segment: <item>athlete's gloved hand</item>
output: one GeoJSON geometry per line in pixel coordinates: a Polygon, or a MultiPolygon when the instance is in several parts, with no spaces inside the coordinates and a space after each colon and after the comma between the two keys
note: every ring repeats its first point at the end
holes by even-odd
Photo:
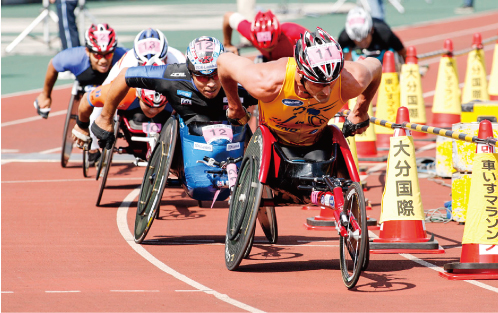
{"type": "Polygon", "coordinates": [[[347,117],[343,125],[342,131],[345,138],[354,135],[357,130],[367,126],[369,125],[370,121],[369,119],[366,120],[357,124],[353,124],[347,117]]]}
{"type": "Polygon", "coordinates": [[[116,139],[114,135],[114,132],[110,132],[105,130],[101,128],[94,122],[91,126],[91,130],[93,134],[97,137],[100,148],[105,148],[109,150],[111,149],[116,139]]]}
{"type": "Polygon", "coordinates": [[[244,107],[241,107],[244,109],[244,113],[246,113],[240,118],[231,118],[229,117],[230,109],[227,109],[226,112],[228,122],[232,125],[238,126],[242,126],[246,124],[250,120],[251,116],[251,114],[246,111],[248,110],[244,107]]]}
{"type": "Polygon", "coordinates": [[[47,119],[49,114],[51,110],[51,98],[47,97],[42,93],[36,98],[34,102],[34,106],[37,111],[37,114],[46,119],[47,119]]]}

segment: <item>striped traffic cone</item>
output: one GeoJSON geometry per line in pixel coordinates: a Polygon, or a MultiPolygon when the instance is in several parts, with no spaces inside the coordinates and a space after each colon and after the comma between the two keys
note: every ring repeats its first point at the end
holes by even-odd
{"type": "Polygon", "coordinates": [[[447,39],[444,44],[444,49],[446,53],[442,55],[439,66],[434,97],[432,106],[433,120],[432,122],[433,126],[443,128],[451,128],[453,124],[461,122],[461,94],[459,86],[458,72],[456,62],[453,56],[453,44],[451,40],[447,39]]]}
{"type": "MultiPolygon", "coordinates": [[[[476,152],[474,159],[470,191],[473,200],[468,202],[467,216],[462,243],[462,249],[460,262],[449,263],[444,265],[445,272],[439,272],[440,276],[453,280],[488,279],[498,279],[498,205],[496,201],[498,197],[498,157],[493,146],[479,143],[476,147],[476,152]]],[[[493,138],[492,124],[487,120],[482,120],[479,126],[478,137],[482,139],[493,138]]]]}
{"type": "MultiPolygon", "coordinates": [[[[398,127],[390,141],[389,157],[387,164],[386,183],[381,204],[380,232],[379,237],[373,240],[370,244],[371,253],[377,254],[384,253],[445,253],[434,238],[428,238],[425,229],[425,215],[423,210],[418,179],[414,145],[410,131],[398,127]]],[[[400,107],[397,114],[396,123],[410,122],[407,107],[400,107]]]]}
{"type": "MultiPolygon", "coordinates": [[[[417,55],[415,47],[411,46],[407,48],[407,54],[406,63],[402,65],[400,79],[400,105],[408,108],[411,122],[423,125],[427,124],[424,100],[422,92],[421,76],[420,75],[417,55]]],[[[427,134],[422,132],[413,132],[412,137],[427,137],[427,134]]]]}
{"type": "Polygon", "coordinates": [[[488,89],[489,97],[490,95],[490,100],[498,100],[498,40],[495,45],[492,64],[491,72],[490,77],[488,89]]]}
{"type": "Polygon", "coordinates": [[[469,52],[465,80],[462,95],[462,103],[466,103],[475,100],[482,100],[486,101],[489,100],[489,96],[487,86],[487,78],[484,58],[484,54],[482,42],[482,38],[480,33],[474,33],[472,45],[473,50],[469,52]]]}

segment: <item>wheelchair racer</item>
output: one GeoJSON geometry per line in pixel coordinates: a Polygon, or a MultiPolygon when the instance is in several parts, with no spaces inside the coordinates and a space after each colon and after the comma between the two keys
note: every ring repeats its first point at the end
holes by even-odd
{"type": "MultiPolygon", "coordinates": [[[[125,115],[131,120],[138,124],[146,120],[155,123],[164,124],[171,114],[172,110],[171,106],[167,105],[168,101],[166,97],[152,90],[130,88],[124,98],[119,104],[117,109],[121,111],[126,111],[125,115]]],[[[90,116],[95,108],[102,108],[107,97],[111,84],[105,84],[98,87],[91,92],[86,94],[81,101],[78,110],[77,122],[73,129],[73,133],[72,137],[79,148],[89,141],[89,134],[90,116]]],[[[152,60],[145,64],[155,66],[164,65],[164,61],[156,61],[152,60]]]]}
{"type": "Polygon", "coordinates": [[[239,13],[229,12],[225,13],[223,23],[223,43],[226,50],[238,54],[237,48],[231,44],[232,32],[235,28],[239,33],[250,41],[254,47],[256,47],[262,55],[263,62],[272,61],[284,57],[289,57],[293,56],[293,48],[296,42],[307,29],[297,24],[289,22],[280,24],[276,16],[269,10],[265,12],[258,11],[252,23],[247,20],[239,13]]]}
{"type": "Polygon", "coordinates": [[[232,119],[244,119],[245,113],[238,95],[238,82],[253,96],[259,100],[260,123],[266,124],[276,137],[285,153],[292,158],[302,158],[310,160],[324,160],[330,158],[332,151],[329,129],[326,124],[342,107],[347,100],[357,97],[357,102],[347,118],[343,131],[353,134],[361,134],[367,129],[369,120],[368,111],[369,105],[377,90],[381,80],[382,68],[378,59],[368,58],[356,62],[344,61],[343,52],[333,37],[318,26],[315,32],[306,32],[296,44],[294,57],[281,59],[277,61],[259,64],[255,64],[246,58],[228,53],[221,55],[218,59],[218,73],[228,99],[227,116],[232,119]]]}
{"type": "MultiPolygon", "coordinates": [[[[165,96],[174,110],[184,119],[186,125],[194,122],[227,121],[226,110],[229,103],[219,80],[216,61],[224,51],[223,45],[214,37],[203,36],[192,41],[189,45],[186,52],[187,60],[185,64],[172,64],[160,66],[148,66],[128,68],[124,68],[113,82],[110,89],[101,114],[92,125],[92,130],[98,139],[101,147],[110,147],[114,141],[112,118],[119,104],[131,87],[154,90],[165,96]]],[[[250,117],[245,108],[256,104],[258,102],[242,88],[238,86],[239,99],[244,115],[238,119],[228,121],[238,124],[246,124],[250,117]]]]}
{"type": "MultiPolygon", "coordinates": [[[[92,24],[85,33],[85,47],[76,47],[67,49],[60,52],[50,60],[46,74],[43,90],[37,97],[34,104],[38,114],[44,118],[47,119],[51,109],[51,94],[59,72],[69,71],[74,74],[81,87],[86,91],[102,84],[106,78],[112,66],[125,54],[127,50],[117,46],[117,40],[115,31],[107,24],[92,24]]],[[[79,103],[80,97],[75,99],[75,106],[79,103]]]]}
{"type": "MultiPolygon", "coordinates": [[[[110,84],[118,75],[123,68],[128,67],[142,66],[147,64],[152,65],[180,63],[185,63],[185,56],[178,50],[170,46],[165,35],[159,29],[149,28],[143,30],[135,36],[133,49],[129,51],[114,65],[106,79],[102,85],[110,84]]],[[[92,92],[92,95],[88,95],[89,104],[79,110],[81,110],[93,113],[89,117],[85,114],[80,115],[78,120],[81,126],[75,127],[75,131],[83,134],[82,138],[87,138],[88,134],[88,125],[92,123],[100,114],[103,104],[94,105],[90,99],[97,99],[96,93],[92,92]],[[89,108],[90,104],[96,107],[93,109],[89,108]]],[[[97,139],[90,133],[93,140],[90,150],[89,161],[91,165],[98,161],[100,153],[97,139]]],[[[141,105],[143,112],[138,109],[138,99],[131,107],[138,110],[137,114],[133,115],[135,119],[140,119],[145,120],[145,118],[140,118],[139,113],[143,113],[150,119],[151,115],[156,116],[151,112],[160,111],[149,108],[145,105],[141,105]]],[[[134,92],[132,90],[126,98],[125,104],[120,104],[121,106],[130,104],[130,100],[135,100],[134,92]]],[[[109,88],[105,88],[102,92],[106,95],[109,88]]],[[[82,145],[82,139],[80,139],[77,144],[82,145]]],[[[170,113],[171,107],[167,106],[170,113]]],[[[102,97],[101,101],[106,98],[102,97]]],[[[157,103],[154,107],[157,107],[157,103]]]]}
{"type": "Polygon", "coordinates": [[[345,28],[339,35],[338,42],[342,48],[345,55],[345,59],[356,61],[358,57],[362,55],[366,57],[372,56],[376,57],[382,62],[384,52],[388,50],[396,52],[402,59],[400,63],[403,63],[406,58],[406,50],[399,37],[395,35],[391,29],[384,21],[371,17],[369,13],[360,7],[356,7],[348,12],[345,28]]]}

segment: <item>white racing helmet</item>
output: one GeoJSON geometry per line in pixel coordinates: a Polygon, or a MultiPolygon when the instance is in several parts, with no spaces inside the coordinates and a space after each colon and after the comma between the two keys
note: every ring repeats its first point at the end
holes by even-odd
{"type": "Polygon", "coordinates": [[[346,22],[345,27],[346,32],[350,38],[352,40],[360,42],[367,37],[370,32],[372,28],[372,19],[369,13],[361,7],[355,7],[349,11],[346,22]]]}

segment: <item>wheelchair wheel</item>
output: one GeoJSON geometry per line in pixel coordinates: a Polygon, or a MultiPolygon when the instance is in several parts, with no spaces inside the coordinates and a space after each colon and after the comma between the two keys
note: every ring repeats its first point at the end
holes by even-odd
{"type": "Polygon", "coordinates": [[[61,165],[64,169],[66,167],[72,152],[74,142],[72,138],[72,130],[76,124],[76,119],[78,112],[78,106],[74,105],[76,97],[76,95],[72,93],[70,100],[66,116],[63,132],[61,158],[61,165]]]}
{"type": "Polygon", "coordinates": [[[119,119],[114,122],[114,134],[116,139],[110,149],[103,148],[101,159],[97,170],[96,181],[102,176],[99,192],[96,203],[96,206],[100,206],[100,202],[102,197],[106,182],[109,171],[111,165],[117,139],[117,135],[119,131],[120,122],[119,119]]]}
{"type": "Polygon", "coordinates": [[[368,263],[365,261],[369,252],[367,249],[368,243],[368,234],[366,210],[363,192],[361,186],[355,181],[349,188],[347,192],[343,210],[348,217],[348,224],[345,226],[348,232],[348,237],[340,237],[340,263],[342,275],[344,283],[349,290],[356,285],[362,270],[368,263]],[[352,224],[349,222],[354,216],[360,228],[360,232],[353,232],[352,224]]]}
{"type": "MultiPolygon", "coordinates": [[[[258,219],[261,226],[266,237],[271,244],[277,243],[278,237],[278,232],[277,221],[276,216],[275,209],[272,205],[272,207],[260,207],[258,213],[258,219]]],[[[264,186],[263,191],[263,199],[272,199],[273,195],[272,191],[268,186],[264,186]]]]}
{"type": "Polygon", "coordinates": [[[235,270],[239,265],[242,259],[247,253],[249,245],[254,234],[254,230],[262,194],[263,186],[258,180],[259,166],[259,160],[252,155],[246,155],[243,160],[241,166],[230,204],[225,245],[225,259],[226,267],[230,270],[235,270]]]}
{"type": "Polygon", "coordinates": [[[88,174],[89,168],[89,150],[87,149],[83,149],[83,155],[82,153],[83,163],[83,173],[84,177],[89,177],[89,172],[88,174]]]}
{"type": "Polygon", "coordinates": [[[253,229],[253,232],[249,242],[248,247],[247,247],[243,258],[245,259],[249,258],[250,253],[252,249],[254,241],[255,230],[255,226],[253,229]]]}
{"type": "Polygon", "coordinates": [[[171,117],[164,127],[159,140],[154,149],[151,155],[144,175],[138,200],[134,232],[134,241],[139,244],[143,242],[151,226],[154,219],[159,216],[159,211],[160,203],[167,181],[174,154],[177,134],[177,121],[175,117],[171,117]]]}

